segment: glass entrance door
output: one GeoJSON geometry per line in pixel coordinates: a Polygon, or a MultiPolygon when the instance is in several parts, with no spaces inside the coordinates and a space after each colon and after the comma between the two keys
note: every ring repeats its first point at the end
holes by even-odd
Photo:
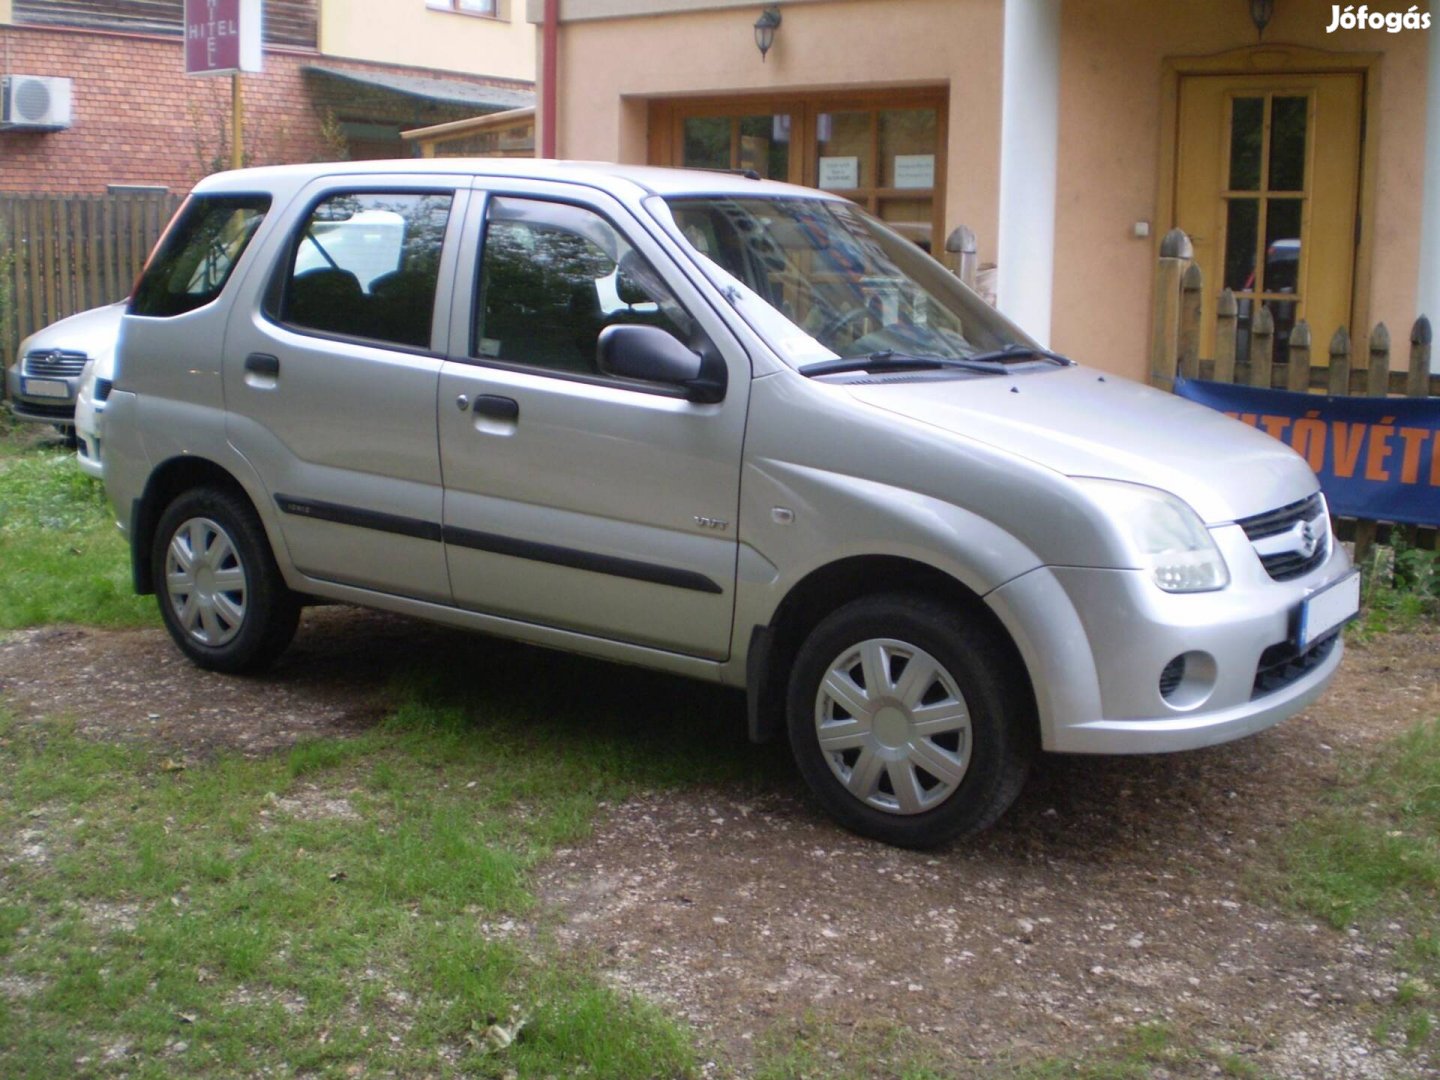
{"type": "Polygon", "coordinates": [[[652,163],[753,172],[760,177],[825,189],[852,199],[927,250],[936,249],[943,227],[945,100],[940,92],[897,91],[856,97],[820,96],[761,101],[745,99],[657,102],[652,109],[652,163]]]}

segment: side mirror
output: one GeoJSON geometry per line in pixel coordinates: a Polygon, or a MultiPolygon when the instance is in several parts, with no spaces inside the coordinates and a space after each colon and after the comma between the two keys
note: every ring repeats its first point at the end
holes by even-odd
{"type": "Polygon", "coordinates": [[[684,390],[688,400],[700,403],[713,403],[724,399],[725,371],[723,359],[707,345],[707,353],[696,352],[659,327],[637,324],[617,324],[603,328],[597,341],[597,367],[600,372],[618,377],[671,386],[684,390]]]}

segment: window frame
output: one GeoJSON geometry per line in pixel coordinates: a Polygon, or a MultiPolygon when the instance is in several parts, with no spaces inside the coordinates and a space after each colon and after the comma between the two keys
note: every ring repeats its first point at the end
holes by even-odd
{"type": "Polygon", "coordinates": [[[468,10],[460,6],[462,0],[424,0],[425,10],[445,14],[452,14],[501,22],[510,22],[510,0],[490,0],[491,10],[487,12],[468,10]]]}
{"type": "Polygon", "coordinates": [[[458,231],[464,227],[470,190],[458,176],[445,184],[433,187],[411,184],[389,185],[372,183],[326,187],[309,198],[284,239],[261,294],[260,314],[270,324],[295,335],[435,358],[444,358],[445,350],[435,348],[436,333],[447,323],[448,313],[434,311],[446,287],[447,257],[461,244],[458,231]],[[425,196],[448,195],[451,199],[437,267],[436,290],[430,321],[430,345],[420,346],[360,335],[340,333],[296,324],[282,318],[287,288],[304,231],[317,207],[332,198],[364,195],[406,195],[425,196]]]}

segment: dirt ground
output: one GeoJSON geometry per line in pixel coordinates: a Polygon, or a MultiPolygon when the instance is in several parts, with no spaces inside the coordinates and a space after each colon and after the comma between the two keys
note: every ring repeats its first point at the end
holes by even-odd
{"type": "MultiPolygon", "coordinates": [[[[684,1017],[712,1041],[717,1060],[741,1072],[765,1033],[816,1020],[842,1034],[900,1023],[941,1049],[959,1076],[999,1061],[1081,1053],[1114,1040],[1139,1021],[1162,1019],[1184,1040],[1239,1055],[1264,1076],[1327,1079],[1434,1075],[1431,1061],[1374,1044],[1370,1032],[1398,982],[1385,933],[1340,932],[1250,901],[1245,884],[1256,849],[1337,782],[1340,751],[1387,738],[1440,711],[1440,630],[1388,636],[1350,650],[1338,681],[1313,709],[1258,737],[1190,754],[1137,758],[1044,758],[1015,808],[984,837],[934,853],[907,853],[860,840],[833,827],[794,787],[747,799],[718,788],[640,797],[609,808],[586,844],[558,852],[539,876],[546,921],[562,943],[591,952],[612,979],[684,1017]]],[[[192,759],[226,747],[259,755],[314,736],[363,729],[385,712],[384,686],[396,660],[479,641],[405,620],[342,608],[308,611],[297,643],[273,674],[253,680],[201,673],[183,661],[159,630],[112,632],[53,627],[0,638],[0,702],[20,717],[67,716],[96,738],[142,739],[192,759]]]]}

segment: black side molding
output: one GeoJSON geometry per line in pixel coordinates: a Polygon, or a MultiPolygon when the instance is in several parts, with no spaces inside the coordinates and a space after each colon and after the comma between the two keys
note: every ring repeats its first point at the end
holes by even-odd
{"type": "Polygon", "coordinates": [[[442,527],[439,523],[330,503],[277,494],[274,502],[286,514],[449,544],[461,547],[714,595],[723,594],[723,587],[699,572],[452,526],[442,527]]]}
{"type": "Polygon", "coordinates": [[[450,526],[443,529],[445,543],[457,546],[620,577],[718,595],[724,590],[715,582],[699,573],[640,561],[450,526]]]}
{"type": "Polygon", "coordinates": [[[441,526],[437,523],[407,517],[324,502],[300,499],[278,493],[274,499],[281,510],[288,514],[438,542],[442,539],[441,526]]]}

